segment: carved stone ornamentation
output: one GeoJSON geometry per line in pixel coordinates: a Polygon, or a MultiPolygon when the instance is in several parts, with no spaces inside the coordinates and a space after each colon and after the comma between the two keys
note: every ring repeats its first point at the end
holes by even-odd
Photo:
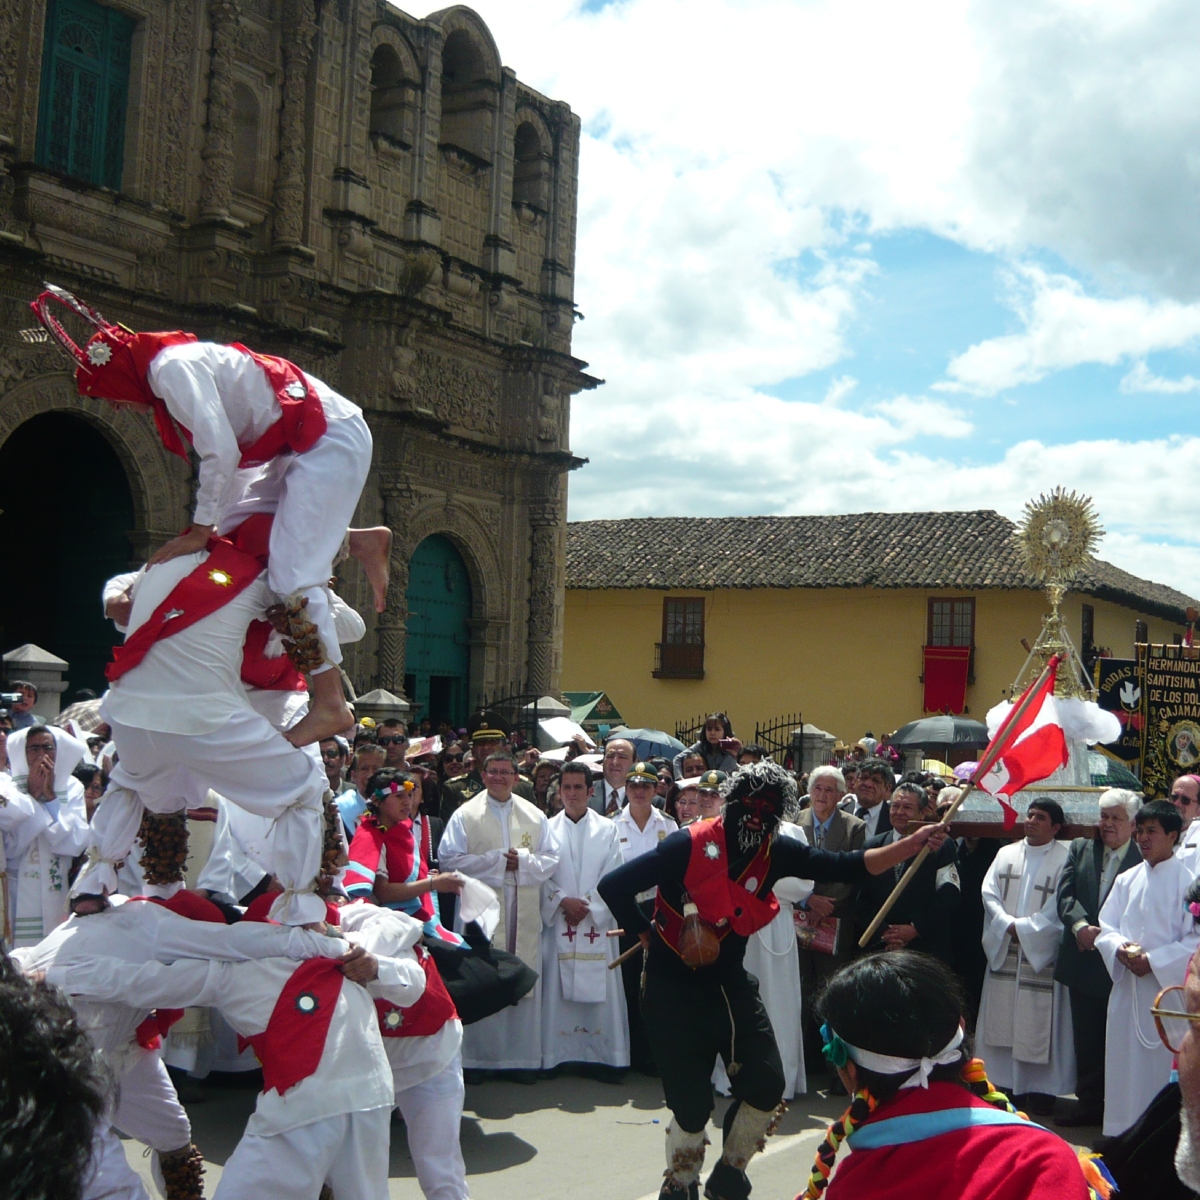
{"type": "Polygon", "coordinates": [[[206,139],[202,153],[203,167],[201,187],[201,216],[221,218],[228,217],[232,191],[234,159],[234,90],[233,61],[236,54],[240,11],[236,0],[213,0],[210,6],[212,33],[206,139]]]}
{"type": "Polygon", "coordinates": [[[468,364],[438,355],[421,352],[418,357],[415,397],[419,404],[447,423],[498,436],[500,429],[500,376],[491,375],[468,364]]]}
{"type": "Polygon", "coordinates": [[[306,144],[305,135],[306,83],[316,27],[316,20],[313,0],[284,0],[282,51],[284,63],[283,100],[280,122],[280,145],[278,174],[274,193],[275,205],[274,241],[279,246],[299,246],[305,244],[304,217],[306,144]]]}
{"type": "Polygon", "coordinates": [[[555,380],[546,377],[542,384],[542,396],[539,404],[537,437],[539,442],[557,443],[560,437],[561,419],[561,404],[558,398],[555,380]]]}

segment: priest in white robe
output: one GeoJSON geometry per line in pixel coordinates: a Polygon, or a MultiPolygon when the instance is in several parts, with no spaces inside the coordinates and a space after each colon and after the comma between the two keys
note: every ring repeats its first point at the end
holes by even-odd
{"type": "Polygon", "coordinates": [[[553,876],[543,885],[542,904],[543,1067],[548,1070],[566,1062],[599,1064],[626,1069],[630,1063],[626,1001],[620,973],[607,967],[618,953],[617,939],[607,935],[616,924],[595,886],[602,877],[623,864],[620,843],[615,822],[590,808],[591,772],[585,764],[566,763],[560,777],[559,794],[564,809],[547,822],[560,854],[553,876]]]}
{"type": "MultiPolygon", "coordinates": [[[[448,822],[438,851],[442,871],[459,871],[490,886],[501,900],[500,918],[492,937],[492,945],[516,955],[540,975],[533,989],[514,1006],[465,1027],[462,1062],[465,1069],[514,1070],[540,1070],[542,1064],[541,885],[552,877],[560,856],[544,813],[512,792],[519,778],[514,761],[506,754],[493,754],[485,762],[483,772],[485,790],[458,808],[448,822]]],[[[461,929],[461,911],[456,919],[461,929]]]]}
{"type": "Polygon", "coordinates": [[[1173,854],[1183,824],[1175,806],[1162,800],[1144,804],[1135,817],[1135,839],[1144,861],[1118,876],[1100,913],[1101,933],[1095,943],[1114,982],[1109,999],[1106,1035],[1104,1136],[1119,1136],[1135,1123],[1157,1092],[1169,1082],[1173,1057],[1159,1039],[1150,1009],[1159,990],[1184,983],[1188,965],[1200,942],[1195,920],[1186,907],[1186,896],[1194,876],[1189,866],[1173,854]]]}
{"type": "Polygon", "coordinates": [[[1059,878],[1069,856],[1069,844],[1055,839],[1065,821],[1061,807],[1054,800],[1038,799],[1029,804],[1023,840],[1001,848],[985,877],[982,890],[984,909],[983,948],[988,961],[976,1031],[977,1051],[988,1067],[989,1077],[1002,1089],[1026,1098],[1026,1106],[1045,1115],[1053,1108],[1053,1097],[1073,1094],[1077,1080],[1068,988],[1052,979],[1063,930],[1056,906],[1059,878]]]}
{"type": "Polygon", "coordinates": [[[35,945],[69,916],[68,875],[73,858],[87,849],[90,836],[83,785],[70,774],[87,755],[87,746],[60,728],[34,725],[12,734],[7,741],[13,787],[33,805],[19,804],[9,816],[16,817],[18,808],[27,818],[4,823],[4,850],[7,863],[9,916],[14,946],[35,945]]]}
{"type": "MultiPolygon", "coordinates": [[[[772,921],[749,938],[744,958],[745,969],[758,980],[760,995],[772,1026],[782,1062],[785,1081],[783,1099],[790,1100],[807,1092],[803,1039],[802,991],[799,967],[799,952],[793,909],[813,894],[814,881],[788,877],[778,881],[772,889],[781,909],[772,921]]],[[[730,1084],[722,1061],[718,1057],[712,1081],[720,1094],[730,1096],[730,1084]]],[[[784,820],[779,826],[779,834],[809,844],[804,828],[784,820]]]]}

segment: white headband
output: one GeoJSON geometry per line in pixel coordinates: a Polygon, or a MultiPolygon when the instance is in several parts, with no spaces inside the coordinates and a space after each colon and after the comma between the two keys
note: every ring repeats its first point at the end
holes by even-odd
{"type": "Polygon", "coordinates": [[[961,1025],[945,1047],[936,1055],[931,1058],[910,1059],[876,1053],[843,1042],[849,1058],[861,1067],[883,1075],[894,1075],[907,1070],[914,1070],[912,1074],[900,1085],[901,1089],[916,1087],[928,1088],[929,1077],[935,1066],[948,1065],[958,1061],[961,1056],[959,1051],[964,1035],[961,1025]]]}

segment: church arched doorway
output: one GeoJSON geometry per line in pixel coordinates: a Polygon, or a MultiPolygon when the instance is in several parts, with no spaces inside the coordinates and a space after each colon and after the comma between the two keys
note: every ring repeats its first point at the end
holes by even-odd
{"type": "Polygon", "coordinates": [[[132,550],[129,535],[135,524],[133,497],[125,470],[108,440],[87,421],[69,413],[51,412],[34,416],[19,426],[0,446],[0,540],[8,560],[4,586],[0,590],[0,639],[5,650],[32,642],[69,662],[67,701],[77,688],[88,687],[100,693],[107,687],[103,672],[119,634],[101,612],[102,584],[114,574],[129,570],[132,550]]]}
{"type": "Polygon", "coordinates": [[[439,534],[424,539],[417,547],[410,561],[407,594],[407,632],[405,662],[405,689],[417,720],[429,716],[435,728],[444,719],[458,729],[467,717],[470,652],[469,620],[472,612],[472,596],[469,575],[461,554],[449,539],[439,534]]]}

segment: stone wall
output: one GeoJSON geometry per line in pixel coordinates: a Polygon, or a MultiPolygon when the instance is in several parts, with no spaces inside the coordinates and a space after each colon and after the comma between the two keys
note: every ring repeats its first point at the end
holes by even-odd
{"type": "Polygon", "coordinates": [[[82,293],[107,315],[138,329],[186,327],[205,337],[284,355],[344,392],[365,410],[376,439],[375,465],[360,506],[359,523],[386,522],[397,534],[388,610],[375,618],[357,571],[347,572],[346,595],[368,618],[369,635],[346,661],[356,685],[403,690],[407,560],[422,538],[440,532],[458,545],[473,579],[471,699],[515,683],[540,692],[557,690],[561,660],[566,473],[578,463],[569,450],[569,398],[596,383],[571,354],[579,120],[565,104],[540,96],[503,67],[490,33],[476,14],[458,5],[417,20],[382,0],[212,0],[204,4],[119,0],[113,6],[136,18],[121,194],[48,172],[34,163],[46,0],[0,0],[0,440],[38,411],[71,410],[101,429],[127,466],[137,514],[135,549],[142,554],[187,524],[191,483],[186,466],[158,447],[151,425],[77,396],[53,348],[24,345],[15,334],[30,323],[25,305],[45,278],[82,293]]]}

